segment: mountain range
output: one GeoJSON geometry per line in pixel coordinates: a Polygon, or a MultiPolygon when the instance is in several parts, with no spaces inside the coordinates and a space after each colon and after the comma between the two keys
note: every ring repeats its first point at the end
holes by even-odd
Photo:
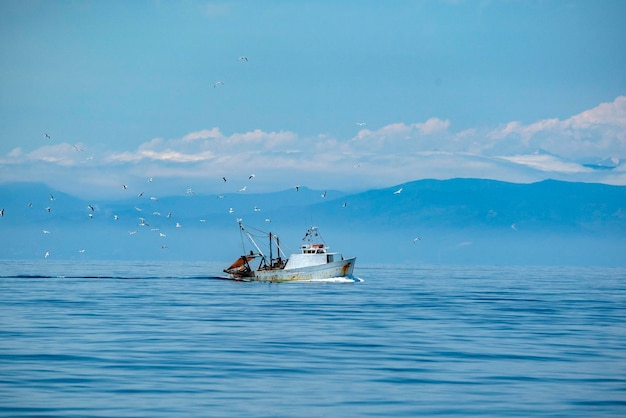
{"type": "Polygon", "coordinates": [[[226,261],[236,258],[242,250],[238,219],[251,231],[264,230],[279,234],[283,243],[296,251],[307,227],[316,225],[331,249],[359,257],[359,263],[458,264],[626,265],[626,187],[550,180],[529,184],[521,184],[482,179],[453,179],[449,180],[418,180],[385,188],[356,193],[314,190],[305,187],[261,194],[242,192],[220,195],[195,193],[189,190],[176,196],[137,195],[130,192],[121,199],[89,200],[56,190],[39,183],[0,183],[0,209],[5,209],[0,221],[0,236],[5,244],[2,259],[26,259],[43,257],[47,251],[50,258],[69,260],[120,259],[168,259],[226,261]]]}

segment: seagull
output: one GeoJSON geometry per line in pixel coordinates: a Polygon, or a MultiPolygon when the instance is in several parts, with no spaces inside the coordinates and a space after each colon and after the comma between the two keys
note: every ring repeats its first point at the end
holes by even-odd
{"type": "Polygon", "coordinates": [[[342,205],[342,207],[345,207],[343,208],[347,207],[347,202],[343,202],[342,205]]]}
{"type": "Polygon", "coordinates": [[[190,188],[188,188],[186,192],[188,194],[192,195],[196,195],[196,193],[190,188]]]}
{"type": "Polygon", "coordinates": [[[55,201],[55,197],[51,194],[50,195],[50,199],[51,201],[55,201]]]}
{"type": "Polygon", "coordinates": [[[180,228],[183,226],[179,223],[177,221],[175,226],[176,228],[180,228]]]}
{"type": "Polygon", "coordinates": [[[45,138],[47,139],[51,139],[50,135],[46,133],[44,133],[45,138]]]}
{"type": "Polygon", "coordinates": [[[85,150],[81,148],[76,145],[73,145],[73,147],[74,147],[76,151],[83,151],[85,150]]]}
{"type": "Polygon", "coordinates": [[[133,231],[129,231],[129,233],[128,231],[129,235],[133,235],[137,233],[137,231],[135,230],[133,231]]]}
{"type": "Polygon", "coordinates": [[[135,206],[134,209],[140,212],[144,211],[140,208],[135,206]]]}
{"type": "Polygon", "coordinates": [[[512,229],[516,231],[517,231],[517,227],[515,223],[514,222],[511,226],[512,229]]]}
{"type": "Polygon", "coordinates": [[[206,219],[200,219],[201,224],[202,223],[205,223],[206,221],[206,219]]]}
{"type": "Polygon", "coordinates": [[[148,182],[152,182],[153,180],[153,179],[151,176],[148,180],[148,182]]]}
{"type": "Polygon", "coordinates": [[[149,198],[151,199],[149,200],[158,201],[158,198],[153,196],[149,198]]]}
{"type": "Polygon", "coordinates": [[[222,179],[224,182],[228,182],[227,181],[226,177],[222,177],[222,179]]]}
{"type": "Polygon", "coordinates": [[[44,257],[44,258],[48,258],[49,254],[50,255],[49,251],[46,251],[44,257]]]}
{"type": "Polygon", "coordinates": [[[232,207],[230,208],[229,209],[229,213],[233,213],[234,211],[232,207]]]}
{"type": "Polygon", "coordinates": [[[353,168],[359,168],[360,167],[360,163],[358,163],[354,165],[353,168]]]}
{"type": "Polygon", "coordinates": [[[222,195],[218,195],[217,198],[219,199],[223,199],[226,197],[222,195]]]}
{"type": "Polygon", "coordinates": [[[123,184],[122,187],[122,189],[126,190],[128,187],[126,184],[123,184]]]}
{"type": "Polygon", "coordinates": [[[297,185],[295,187],[296,192],[298,192],[300,187],[301,186],[297,185]]]}
{"type": "Polygon", "coordinates": [[[160,247],[163,249],[167,249],[168,248],[167,245],[165,245],[165,244],[160,247]]]}
{"type": "Polygon", "coordinates": [[[213,87],[215,88],[219,85],[224,85],[224,82],[223,81],[219,81],[215,83],[213,87]]]}
{"type": "Polygon", "coordinates": [[[403,188],[400,188],[393,193],[395,194],[400,194],[403,190],[403,188]]]}
{"type": "Polygon", "coordinates": [[[77,252],[82,253],[86,252],[85,251],[84,249],[81,249],[77,252]]]}
{"type": "Polygon", "coordinates": [[[242,192],[246,191],[247,187],[248,186],[243,186],[242,188],[237,191],[242,192]]]}
{"type": "Polygon", "coordinates": [[[367,124],[364,122],[356,122],[356,125],[360,126],[364,126],[367,124]]]}
{"type": "Polygon", "coordinates": [[[114,220],[119,220],[119,219],[118,215],[114,215],[114,220]]]}
{"type": "Polygon", "coordinates": [[[50,234],[50,231],[46,230],[42,230],[43,233],[46,234],[50,234]]]}
{"type": "Polygon", "coordinates": [[[251,179],[255,177],[255,174],[253,173],[249,175],[248,179],[251,179]]]}
{"type": "Polygon", "coordinates": [[[91,209],[89,210],[94,211],[94,207],[90,204],[86,206],[89,208],[87,209],[91,209]]]}
{"type": "Polygon", "coordinates": [[[322,198],[325,198],[327,193],[325,190],[321,195],[322,198]]]}
{"type": "Polygon", "coordinates": [[[49,212],[51,212],[51,207],[46,207],[46,211],[49,212]]]}
{"type": "Polygon", "coordinates": [[[160,237],[166,237],[167,235],[161,232],[159,233],[160,237]]]}
{"type": "Polygon", "coordinates": [[[146,223],[144,218],[140,217],[141,218],[137,218],[140,220],[140,224],[138,225],[143,226],[148,226],[150,225],[146,223]]]}
{"type": "Polygon", "coordinates": [[[89,213],[88,215],[90,219],[93,219],[93,214],[89,213]]]}
{"type": "Polygon", "coordinates": [[[240,61],[243,61],[248,62],[248,58],[245,56],[241,56],[237,59],[240,61]]]}
{"type": "Polygon", "coordinates": [[[138,193],[137,197],[142,197],[144,193],[145,192],[142,192],[138,193]]]}
{"type": "Polygon", "coordinates": [[[261,211],[261,210],[258,206],[254,206],[254,211],[257,212],[261,211]]]}
{"type": "Polygon", "coordinates": [[[32,207],[33,203],[32,205],[32,202],[29,202],[27,206],[30,207],[32,207]]]}
{"type": "Polygon", "coordinates": [[[166,216],[168,219],[171,218],[172,214],[171,210],[166,216]]]}
{"type": "Polygon", "coordinates": [[[270,218],[266,218],[265,221],[266,222],[271,223],[271,219],[270,218]]]}
{"type": "Polygon", "coordinates": [[[421,240],[421,238],[419,237],[417,237],[413,239],[413,243],[415,244],[416,242],[421,240]]]}
{"type": "Polygon", "coordinates": [[[157,211],[154,211],[152,214],[156,216],[161,216],[161,213],[157,211]]]}
{"type": "Polygon", "coordinates": [[[4,211],[5,211],[3,207],[1,210],[0,208],[0,217],[3,217],[4,215],[4,211]]]}

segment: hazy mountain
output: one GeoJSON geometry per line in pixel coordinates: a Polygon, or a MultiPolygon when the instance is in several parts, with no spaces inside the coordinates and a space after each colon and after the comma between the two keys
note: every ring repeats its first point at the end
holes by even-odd
{"type": "Polygon", "coordinates": [[[285,245],[296,251],[306,227],[317,224],[328,244],[348,255],[357,255],[362,262],[521,264],[585,264],[626,265],[626,187],[555,181],[521,184],[475,179],[421,180],[382,189],[353,194],[336,191],[320,191],[303,188],[263,194],[245,192],[223,195],[138,196],[130,193],[124,200],[89,201],[54,190],[42,184],[16,183],[0,184],[0,208],[6,209],[0,221],[0,236],[5,244],[3,258],[39,258],[48,250],[51,257],[59,259],[190,259],[220,261],[237,257],[242,248],[236,219],[241,218],[252,230],[261,229],[279,234],[285,245]]]}

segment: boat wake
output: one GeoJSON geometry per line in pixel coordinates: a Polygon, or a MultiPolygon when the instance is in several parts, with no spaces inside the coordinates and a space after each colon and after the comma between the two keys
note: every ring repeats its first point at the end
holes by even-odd
{"type": "Polygon", "coordinates": [[[28,274],[19,274],[17,275],[0,275],[0,279],[7,279],[11,278],[16,279],[102,279],[125,280],[135,280],[178,279],[218,279],[221,277],[211,276],[127,276],[105,275],[50,275],[28,274]]]}
{"type": "Polygon", "coordinates": [[[335,277],[319,279],[314,279],[303,281],[301,282],[307,283],[305,282],[318,283],[356,283],[363,282],[364,280],[360,278],[353,276],[346,276],[342,277],[335,277]]]}

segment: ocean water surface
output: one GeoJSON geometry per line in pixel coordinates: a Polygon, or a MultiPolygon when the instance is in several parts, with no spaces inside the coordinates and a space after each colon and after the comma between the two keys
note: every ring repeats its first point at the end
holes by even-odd
{"type": "Polygon", "coordinates": [[[42,261],[0,261],[0,414],[7,416],[94,416],[157,417],[183,416],[288,417],[350,416],[626,416],[626,268],[604,268],[357,265],[354,273],[364,281],[357,283],[245,283],[217,279],[223,266],[209,263],[56,262],[42,261]]]}

